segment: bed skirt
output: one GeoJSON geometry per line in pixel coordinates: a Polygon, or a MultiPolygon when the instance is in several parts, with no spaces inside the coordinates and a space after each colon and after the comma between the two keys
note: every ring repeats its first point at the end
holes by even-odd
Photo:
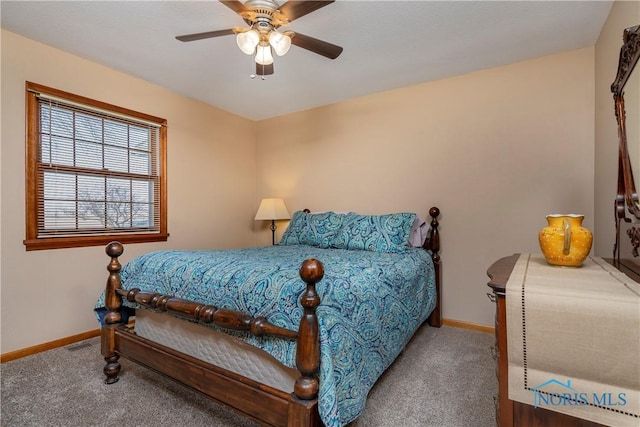
{"type": "Polygon", "coordinates": [[[600,258],[590,256],[580,268],[550,266],[541,254],[522,254],[517,261],[506,287],[509,376],[509,399],[611,426],[640,426],[640,285],[600,258]]]}

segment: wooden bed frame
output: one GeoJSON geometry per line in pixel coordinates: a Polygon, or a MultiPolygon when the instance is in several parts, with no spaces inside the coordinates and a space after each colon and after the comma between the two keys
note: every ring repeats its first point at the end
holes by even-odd
{"type": "MultiPolygon", "coordinates": [[[[317,401],[319,386],[318,376],[320,361],[319,329],[316,309],[321,302],[314,286],[323,278],[324,268],[320,261],[313,259],[304,261],[300,269],[300,276],[307,286],[300,300],[304,310],[298,332],[272,325],[262,317],[253,318],[243,313],[157,293],[142,292],[138,289],[125,290],[121,288],[119,256],[123,253],[123,246],[118,242],[112,242],[106,246],[106,253],[112,259],[108,265],[109,277],[106,284],[105,305],[107,310],[101,332],[101,351],[106,363],[103,371],[106,376],[105,384],[117,383],[121,366],[118,360],[121,356],[173,379],[252,420],[264,425],[297,427],[304,426],[321,426],[317,401]],[[297,341],[296,366],[300,374],[295,383],[293,393],[287,393],[158,344],[135,334],[131,325],[124,324],[120,310],[123,298],[154,310],[170,312],[184,318],[204,324],[212,323],[223,328],[248,332],[256,336],[269,335],[297,341]]],[[[435,309],[428,318],[428,323],[435,327],[441,327],[441,274],[439,224],[437,218],[441,212],[436,206],[428,211],[431,218],[429,234],[422,248],[431,252],[435,270],[437,296],[435,309]]]]}

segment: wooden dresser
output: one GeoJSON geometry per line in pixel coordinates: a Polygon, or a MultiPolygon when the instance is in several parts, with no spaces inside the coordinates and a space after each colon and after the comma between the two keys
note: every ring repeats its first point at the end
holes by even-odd
{"type": "Polygon", "coordinates": [[[594,427],[602,425],[542,408],[510,400],[508,390],[508,359],[506,321],[506,303],[505,294],[506,284],[520,254],[516,254],[511,256],[500,259],[491,265],[487,271],[490,280],[488,284],[492,289],[490,296],[496,303],[495,331],[496,335],[496,346],[498,389],[498,397],[496,403],[496,419],[498,427],[530,427],[537,426],[554,427],[558,426],[567,427],[594,427]]]}

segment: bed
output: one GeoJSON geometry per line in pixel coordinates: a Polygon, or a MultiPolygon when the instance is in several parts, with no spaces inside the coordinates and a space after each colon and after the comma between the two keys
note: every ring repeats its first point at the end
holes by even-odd
{"type": "Polygon", "coordinates": [[[429,209],[430,223],[424,223],[413,213],[378,215],[296,212],[278,245],[246,249],[207,251],[157,251],[134,258],[122,267],[118,259],[125,249],[116,241],[106,246],[109,275],[105,291],[94,308],[101,325],[106,384],[118,382],[121,356],[176,380],[260,424],[278,426],[340,426],[355,420],[363,410],[368,392],[424,322],[440,327],[441,269],[438,207],[429,209]]]}

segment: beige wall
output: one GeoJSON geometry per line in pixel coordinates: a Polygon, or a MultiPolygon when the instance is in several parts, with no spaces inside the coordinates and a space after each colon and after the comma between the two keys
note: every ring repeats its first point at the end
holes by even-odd
{"type": "Polygon", "coordinates": [[[91,310],[106,281],[107,258],[102,247],[25,252],[22,242],[24,238],[25,84],[27,80],[164,118],[168,120],[168,169],[169,185],[168,224],[170,235],[168,243],[127,245],[123,262],[140,253],[160,248],[223,248],[253,245],[255,241],[253,216],[257,207],[255,194],[256,170],[254,123],[190,99],[185,98],[148,83],[2,30],[1,126],[1,289],[2,295],[1,318],[1,353],[8,352],[98,328],[91,310]]]}
{"type": "MultiPolygon", "coordinates": [[[[162,248],[234,247],[270,243],[270,234],[263,224],[254,227],[253,215],[260,197],[284,197],[291,212],[306,207],[313,209],[355,210],[364,213],[414,211],[425,215],[433,204],[441,208],[442,253],[444,265],[444,317],[492,326],[494,307],[486,297],[486,268],[497,258],[516,252],[538,252],[537,233],[546,223],[543,215],[553,212],[584,212],[586,227],[593,227],[594,133],[594,48],[587,48],[376,95],[256,123],[245,120],[63,52],[2,31],[1,181],[2,353],[97,328],[90,309],[106,281],[106,258],[102,247],[32,252],[24,251],[24,80],[28,80],[166,118],[169,124],[169,243],[128,246],[123,261],[148,250],[162,248]],[[25,311],[48,315],[24,316],[25,311]]],[[[287,222],[277,230],[280,236],[287,222]]]]}
{"type": "MultiPolygon", "coordinates": [[[[615,227],[613,205],[616,192],[618,163],[618,138],[613,99],[610,87],[616,76],[620,50],[623,42],[622,35],[625,28],[640,24],[640,2],[634,1],[617,1],[613,6],[598,39],[595,50],[595,79],[596,83],[595,102],[595,230],[597,238],[594,243],[596,255],[604,257],[611,257],[615,240],[615,227]]],[[[628,111],[640,111],[640,95],[636,91],[635,97],[631,97],[631,92],[627,91],[626,102],[631,103],[635,102],[635,108],[628,111]]],[[[635,73],[640,73],[640,69],[636,67],[635,73]]],[[[638,122],[636,117],[636,136],[638,122]]]]}
{"type": "Polygon", "coordinates": [[[261,139],[257,146],[258,164],[258,194],[279,191],[293,211],[307,207],[313,210],[354,210],[364,213],[414,211],[425,215],[433,204],[441,208],[442,255],[444,270],[444,318],[489,325],[494,323],[494,307],[487,298],[486,269],[496,259],[517,252],[539,252],[537,232],[546,225],[546,213],[583,213],[586,227],[593,227],[594,136],[593,131],[594,92],[594,51],[592,47],[374,95],[258,123],[258,134],[278,136],[261,139]]]}

